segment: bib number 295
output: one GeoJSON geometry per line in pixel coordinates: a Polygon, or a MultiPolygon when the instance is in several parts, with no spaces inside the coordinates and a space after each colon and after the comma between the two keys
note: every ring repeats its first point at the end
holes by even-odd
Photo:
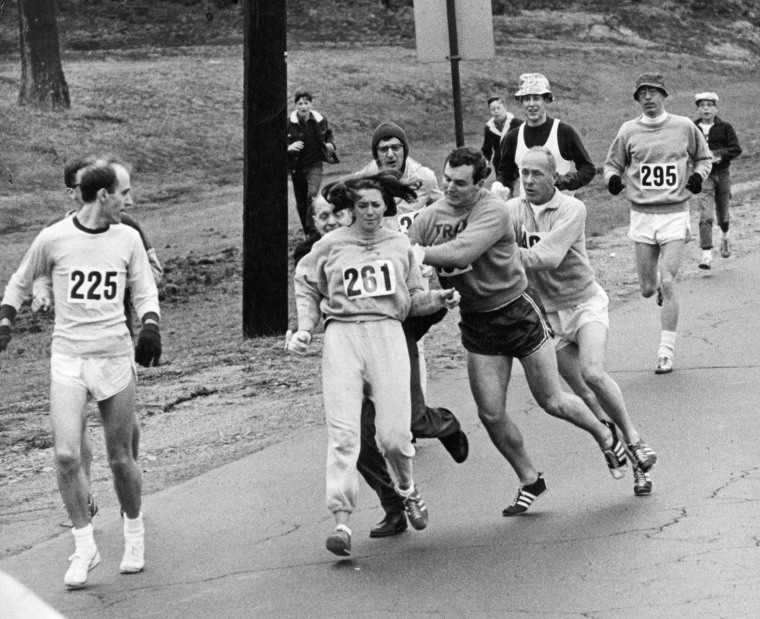
{"type": "Polygon", "coordinates": [[[73,270],[69,272],[68,300],[72,303],[83,303],[94,302],[102,300],[112,300],[116,298],[118,290],[118,286],[117,271],[94,271],[73,270]]]}
{"type": "Polygon", "coordinates": [[[345,293],[349,299],[375,297],[389,295],[394,293],[396,280],[394,266],[390,261],[382,260],[355,267],[348,267],[343,270],[343,282],[345,293]]]}
{"type": "Polygon", "coordinates": [[[642,163],[640,167],[641,183],[642,189],[651,189],[674,188],[678,186],[678,181],[677,168],[676,164],[646,164],[642,163]]]}

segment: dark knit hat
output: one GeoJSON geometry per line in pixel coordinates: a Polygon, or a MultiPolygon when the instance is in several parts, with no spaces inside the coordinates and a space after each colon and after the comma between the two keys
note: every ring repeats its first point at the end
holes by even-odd
{"type": "Polygon", "coordinates": [[[642,73],[637,78],[635,90],[633,96],[636,101],[639,99],[638,92],[640,88],[645,86],[659,89],[666,98],[668,95],[664,82],[663,76],[658,73],[642,73]]]}
{"type": "Polygon", "coordinates": [[[372,154],[374,159],[377,160],[377,148],[378,144],[381,140],[396,137],[402,142],[404,151],[404,165],[408,156],[409,148],[409,143],[403,129],[395,123],[389,121],[385,121],[378,126],[374,132],[372,138],[372,154]]]}

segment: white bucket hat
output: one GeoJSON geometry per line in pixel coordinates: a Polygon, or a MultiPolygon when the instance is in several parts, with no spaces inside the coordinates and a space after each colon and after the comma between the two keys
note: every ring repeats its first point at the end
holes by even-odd
{"type": "Polygon", "coordinates": [[[532,95],[548,95],[548,100],[552,102],[553,98],[548,79],[544,75],[537,73],[528,73],[520,75],[519,84],[518,90],[515,94],[515,99],[520,100],[522,96],[532,95]]]}

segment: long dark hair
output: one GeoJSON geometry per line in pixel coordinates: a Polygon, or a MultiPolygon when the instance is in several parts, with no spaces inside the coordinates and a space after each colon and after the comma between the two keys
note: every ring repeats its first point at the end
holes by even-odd
{"type": "Polygon", "coordinates": [[[383,170],[372,174],[337,180],[323,187],[321,191],[324,198],[334,206],[334,212],[353,207],[358,198],[358,191],[362,189],[374,189],[379,190],[386,206],[385,216],[392,216],[397,214],[396,199],[398,198],[410,203],[418,197],[416,191],[421,183],[417,181],[408,183],[401,180],[401,172],[394,170],[383,170]]]}

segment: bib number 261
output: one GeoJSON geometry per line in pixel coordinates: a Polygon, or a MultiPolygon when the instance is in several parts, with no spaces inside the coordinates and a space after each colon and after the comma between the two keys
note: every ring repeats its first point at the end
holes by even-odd
{"type": "Polygon", "coordinates": [[[82,270],[72,270],[69,274],[68,301],[72,303],[82,303],[95,302],[103,300],[112,300],[116,298],[118,290],[118,273],[115,271],[99,271],[95,270],[86,272],[82,270]]]}
{"type": "Polygon", "coordinates": [[[348,267],[343,270],[343,282],[345,293],[349,299],[375,297],[394,294],[396,281],[394,266],[390,261],[382,260],[355,267],[348,267]]]}
{"type": "Polygon", "coordinates": [[[676,164],[646,164],[642,163],[640,167],[641,183],[642,189],[651,189],[674,188],[678,186],[678,181],[677,168],[676,164]]]}

